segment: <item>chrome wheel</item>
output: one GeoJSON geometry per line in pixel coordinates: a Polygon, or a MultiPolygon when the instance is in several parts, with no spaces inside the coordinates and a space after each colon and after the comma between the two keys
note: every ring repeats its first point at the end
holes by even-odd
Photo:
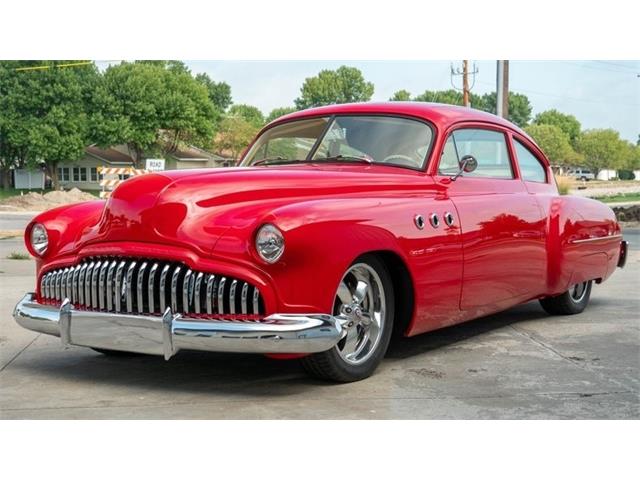
{"type": "Polygon", "coordinates": [[[357,263],[352,266],[343,277],[339,285],[336,295],[334,314],[340,319],[344,332],[343,337],[335,347],[340,357],[346,362],[352,365],[357,365],[366,361],[376,350],[381,338],[386,316],[386,304],[384,287],[379,275],[372,267],[364,263],[357,263]]]}
{"type": "Polygon", "coordinates": [[[569,293],[570,291],[570,297],[572,301],[576,303],[580,303],[584,298],[587,292],[588,282],[582,282],[584,283],[577,284],[570,288],[569,293]]]}

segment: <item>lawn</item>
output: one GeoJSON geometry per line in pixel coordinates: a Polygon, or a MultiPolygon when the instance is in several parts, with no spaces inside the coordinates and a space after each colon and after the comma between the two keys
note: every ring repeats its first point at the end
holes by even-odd
{"type": "Polygon", "coordinates": [[[636,192],[632,192],[634,193],[619,194],[601,197],[594,197],[594,199],[601,201],[605,203],[624,202],[640,202],[640,193],[636,192]]]}

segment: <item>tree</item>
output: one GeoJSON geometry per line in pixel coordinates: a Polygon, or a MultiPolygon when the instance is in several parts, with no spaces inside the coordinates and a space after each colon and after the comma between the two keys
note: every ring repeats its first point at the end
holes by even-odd
{"type": "Polygon", "coordinates": [[[220,153],[230,153],[233,158],[237,159],[242,151],[252,140],[259,128],[252,124],[244,118],[240,116],[227,116],[221,121],[219,130],[215,142],[215,146],[220,153]]]}
{"type": "Polygon", "coordinates": [[[111,118],[118,118],[113,127],[101,130],[96,128],[97,143],[104,146],[122,143],[126,143],[133,155],[137,166],[141,167],[146,152],[157,147],[165,151],[174,151],[181,143],[190,143],[205,147],[209,144],[219,115],[209,97],[209,92],[203,84],[195,80],[181,62],[153,62],[125,62],[108,68],[104,75],[104,98],[100,101],[109,108],[111,118]]]}
{"type": "Polygon", "coordinates": [[[410,101],[411,99],[411,93],[408,91],[403,89],[395,92],[389,100],[392,101],[410,101]]]}
{"type": "Polygon", "coordinates": [[[231,88],[226,82],[216,82],[211,79],[207,73],[201,73],[195,76],[197,81],[206,87],[208,91],[209,98],[217,109],[221,112],[225,112],[232,102],[231,88]]]}
{"type": "Polygon", "coordinates": [[[581,125],[575,116],[561,113],[558,110],[552,109],[537,114],[533,121],[534,124],[541,124],[554,125],[560,128],[568,137],[573,147],[577,146],[577,141],[581,131],[581,125]]]}
{"type": "Polygon", "coordinates": [[[322,70],[316,77],[310,77],[305,80],[301,89],[301,94],[299,98],[295,99],[295,105],[299,110],[318,106],[355,102],[365,102],[370,100],[374,92],[374,84],[365,80],[359,68],[349,67],[343,65],[336,70],[322,70]]]}
{"type": "Polygon", "coordinates": [[[545,153],[549,159],[551,164],[567,167],[579,164],[581,160],[580,156],[575,152],[570,143],[567,134],[561,130],[559,126],[544,124],[533,124],[525,128],[526,132],[531,136],[545,153]]]}
{"type": "Polygon", "coordinates": [[[61,161],[75,162],[81,158],[90,138],[91,109],[94,88],[98,81],[99,74],[94,64],[61,68],[60,64],[68,61],[23,61],[17,62],[1,62],[0,67],[0,154],[3,172],[3,187],[8,186],[9,167],[35,166],[43,162],[55,188],[58,188],[57,164],[61,161]],[[18,67],[47,67],[31,70],[17,70],[18,67]]]}
{"type": "Polygon", "coordinates": [[[578,150],[584,157],[584,164],[597,176],[598,172],[603,169],[617,169],[624,168],[624,164],[629,151],[625,141],[621,140],[617,131],[610,129],[594,129],[583,132],[578,141],[578,150]]]}
{"type": "Polygon", "coordinates": [[[264,126],[265,121],[264,117],[262,113],[257,107],[249,105],[243,104],[235,104],[237,105],[232,105],[228,112],[228,116],[238,116],[242,118],[252,125],[257,128],[264,126]]]}
{"type": "MultiPolygon", "coordinates": [[[[528,124],[531,118],[532,107],[528,98],[526,95],[513,92],[509,92],[508,120],[522,128],[528,124]]],[[[474,107],[496,115],[497,107],[496,93],[494,92],[483,94],[478,105],[474,107]]],[[[471,105],[474,106],[473,100],[471,105]]]]}
{"type": "Polygon", "coordinates": [[[297,111],[295,107],[280,107],[272,110],[266,118],[265,123],[269,123],[274,120],[280,117],[288,114],[297,111]]]}

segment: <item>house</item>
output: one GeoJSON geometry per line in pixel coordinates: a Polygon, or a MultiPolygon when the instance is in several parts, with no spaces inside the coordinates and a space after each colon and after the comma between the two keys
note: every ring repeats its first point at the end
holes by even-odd
{"type": "MultiPolygon", "coordinates": [[[[117,168],[134,166],[135,162],[126,145],[117,145],[106,149],[102,149],[95,146],[86,147],[84,156],[78,162],[59,162],[58,167],[58,178],[61,187],[65,189],[77,188],[85,190],[101,190],[100,182],[101,178],[97,167],[108,167],[117,168]]],[[[233,165],[234,161],[211,153],[195,147],[180,148],[172,153],[165,155],[165,170],[178,169],[205,168],[213,168],[233,165]]],[[[127,177],[123,176],[119,179],[123,180],[127,177]]]]}
{"type": "Polygon", "coordinates": [[[129,167],[134,164],[134,160],[127,152],[126,147],[119,146],[102,149],[95,146],[90,146],[85,149],[85,154],[78,162],[60,162],[57,167],[58,179],[61,187],[65,189],[76,188],[87,190],[100,190],[100,176],[98,172],[98,167],[129,167]]]}
{"type": "Polygon", "coordinates": [[[182,169],[205,168],[214,168],[234,165],[236,163],[231,159],[222,157],[195,147],[191,146],[187,148],[180,148],[166,155],[165,169],[182,169]]]}

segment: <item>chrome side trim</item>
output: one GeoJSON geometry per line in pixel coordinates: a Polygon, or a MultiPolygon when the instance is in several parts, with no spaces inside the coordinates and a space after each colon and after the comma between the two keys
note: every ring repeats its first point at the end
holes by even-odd
{"type": "Polygon", "coordinates": [[[596,242],[621,239],[623,238],[622,234],[618,234],[614,235],[604,236],[598,237],[594,237],[583,239],[579,239],[571,240],[570,243],[573,244],[579,244],[596,242]]]}

